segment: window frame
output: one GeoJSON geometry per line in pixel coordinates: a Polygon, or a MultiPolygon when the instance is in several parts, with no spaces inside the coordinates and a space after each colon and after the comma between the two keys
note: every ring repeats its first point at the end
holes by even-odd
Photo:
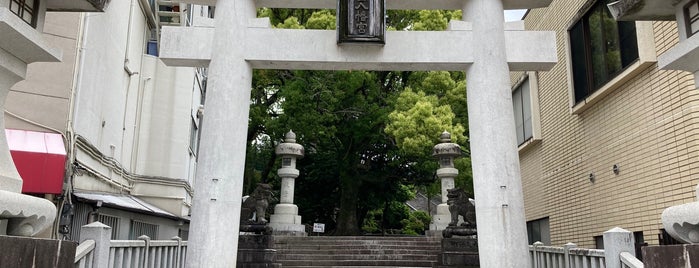
{"type": "Polygon", "coordinates": [[[573,63],[573,85],[574,101],[578,103],[583,101],[616,77],[640,58],[638,51],[638,34],[634,22],[616,21],[614,27],[615,31],[607,32],[610,28],[603,26],[605,19],[614,20],[612,16],[607,9],[605,4],[607,0],[598,0],[590,2],[589,6],[572,24],[568,29],[568,37],[571,42],[569,46],[570,54],[569,60],[573,63]],[[633,28],[633,31],[626,31],[634,40],[626,41],[635,41],[636,47],[625,49],[624,43],[627,38],[623,38],[623,25],[633,28]],[[609,60],[608,55],[610,47],[614,50],[610,45],[615,43],[618,48],[618,66],[609,66],[616,58],[609,60]],[[633,52],[632,59],[627,59],[623,57],[629,52],[633,52]],[[596,15],[601,17],[598,23],[593,24],[593,19],[596,15]],[[601,48],[595,53],[595,44],[601,48]],[[598,31],[593,31],[595,24],[598,31]],[[595,35],[600,39],[595,42],[595,35]],[[584,76],[577,77],[580,73],[584,76]]]}
{"type": "MultiPolygon", "coordinates": [[[[580,101],[576,103],[573,75],[572,55],[570,34],[567,34],[565,40],[568,87],[569,95],[569,105],[571,114],[580,115],[600,101],[606,96],[622,86],[646,69],[657,63],[657,54],[652,21],[636,21],[635,24],[637,40],[638,54],[639,59],[625,68],[619,73],[589,95],[580,101]]],[[[575,17],[571,19],[568,25],[568,30],[572,29],[579,21],[583,19],[598,0],[588,0],[575,17]]]]}
{"type": "Polygon", "coordinates": [[[132,219],[130,223],[129,234],[129,240],[135,240],[139,237],[143,235],[149,236],[150,240],[157,240],[159,232],[159,225],[151,223],[145,221],[137,220],[132,219]]]}
{"type": "Polygon", "coordinates": [[[699,7],[699,0],[691,0],[683,6],[683,10],[682,10],[684,17],[686,33],[687,38],[689,38],[698,33],[699,33],[699,27],[696,28],[698,29],[692,29],[692,23],[699,21],[699,13],[698,13],[693,17],[690,16],[690,12],[689,11],[691,6],[697,6],[698,9],[699,7]]]}
{"type": "MultiPolygon", "coordinates": [[[[525,83],[529,83],[529,95],[531,118],[531,123],[532,135],[522,143],[518,145],[518,150],[523,151],[540,142],[542,138],[541,131],[539,96],[539,89],[538,72],[525,72],[520,77],[512,86],[512,94],[525,83]]],[[[513,104],[513,112],[514,110],[514,102],[513,104]]]]}
{"type": "Polygon", "coordinates": [[[39,14],[40,2],[42,0],[34,0],[32,8],[26,5],[26,0],[9,0],[8,10],[12,13],[19,17],[20,19],[34,28],[37,28],[39,14]],[[24,13],[28,11],[31,15],[31,21],[27,21],[24,17],[24,13]],[[17,12],[13,11],[13,4],[18,6],[17,12]]]}
{"type": "Polygon", "coordinates": [[[551,245],[551,234],[550,229],[551,231],[550,217],[537,218],[539,219],[531,220],[526,222],[527,234],[527,238],[530,245],[536,242],[540,242],[546,245],[551,245]],[[539,239],[534,238],[533,232],[535,223],[538,228],[537,229],[539,235],[539,239]],[[543,230],[547,230],[545,236],[543,230]],[[545,226],[547,228],[542,228],[545,226]]]}
{"type": "Polygon", "coordinates": [[[193,116],[191,116],[190,134],[189,145],[189,150],[191,155],[196,157],[198,154],[199,145],[200,137],[200,128],[198,120],[193,116]]]}

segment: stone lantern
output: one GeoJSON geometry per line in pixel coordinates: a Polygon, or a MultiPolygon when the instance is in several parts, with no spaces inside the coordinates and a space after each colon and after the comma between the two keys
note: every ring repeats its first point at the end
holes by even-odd
{"type": "Polygon", "coordinates": [[[280,144],[276,147],[275,152],[282,160],[281,167],[278,171],[278,174],[282,179],[280,203],[275,206],[274,213],[270,217],[270,225],[273,229],[274,234],[300,236],[306,236],[305,229],[301,222],[301,217],[298,213],[298,207],[293,203],[294,199],[294,192],[295,180],[299,175],[299,171],[296,167],[296,161],[304,156],[304,147],[296,142],[296,135],[290,130],[285,136],[285,142],[280,144]]]}
{"type": "Polygon", "coordinates": [[[430,231],[437,231],[444,230],[451,221],[451,216],[447,202],[447,190],[455,187],[454,178],[458,175],[459,171],[454,166],[454,159],[461,156],[461,149],[459,145],[451,142],[451,134],[445,131],[440,135],[441,143],[434,146],[433,156],[438,160],[440,167],[436,172],[437,177],[441,179],[441,204],[437,205],[437,210],[433,217],[433,221],[430,225],[430,231]]]}

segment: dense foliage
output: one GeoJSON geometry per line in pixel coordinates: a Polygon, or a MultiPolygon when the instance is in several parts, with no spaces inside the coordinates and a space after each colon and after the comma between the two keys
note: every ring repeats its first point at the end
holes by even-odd
{"type": "MultiPolygon", "coordinates": [[[[355,235],[364,232],[382,232],[393,229],[409,234],[420,234],[429,224],[429,215],[423,212],[411,212],[404,202],[414,198],[417,188],[431,196],[439,192],[439,185],[434,176],[437,164],[431,155],[431,149],[439,140],[439,135],[445,130],[451,132],[454,141],[467,148],[467,124],[465,82],[463,72],[316,71],[255,70],[253,81],[244,192],[250,193],[258,181],[270,182],[279,190],[279,178],[274,174],[279,164],[273,148],[283,141],[284,134],[291,129],[297,134],[297,142],[305,146],[306,156],[296,163],[301,173],[296,183],[295,200],[305,223],[323,222],[335,235],[355,235]]],[[[269,17],[272,24],[279,28],[300,29],[335,29],[335,11],[327,10],[260,9],[259,17],[269,17]]],[[[389,11],[387,21],[391,30],[445,30],[449,19],[461,16],[459,11],[389,11]]],[[[464,149],[465,157],[455,163],[462,173],[457,180],[458,185],[470,190],[471,184],[468,150],[464,149]]]]}

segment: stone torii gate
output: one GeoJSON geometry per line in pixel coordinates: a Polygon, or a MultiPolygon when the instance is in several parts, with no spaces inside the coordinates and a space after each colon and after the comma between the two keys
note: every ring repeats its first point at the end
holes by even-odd
{"type": "Polygon", "coordinates": [[[181,28],[165,27],[162,32],[161,58],[166,64],[174,66],[209,66],[209,82],[207,90],[206,123],[201,139],[188,253],[188,267],[230,267],[236,263],[237,244],[249,110],[253,68],[268,69],[341,70],[435,70],[466,71],[469,122],[481,265],[486,268],[529,267],[529,260],[521,181],[511,96],[510,71],[548,70],[557,62],[555,32],[524,32],[522,24],[506,31],[503,10],[546,7],[552,0],[387,0],[386,9],[414,10],[431,9],[463,10],[463,22],[451,22],[449,30],[436,32],[388,31],[385,36],[385,45],[337,45],[337,31],[273,29],[267,18],[256,18],[256,7],[335,9],[338,0],[176,0],[182,2],[216,6],[215,28],[181,28]]]}

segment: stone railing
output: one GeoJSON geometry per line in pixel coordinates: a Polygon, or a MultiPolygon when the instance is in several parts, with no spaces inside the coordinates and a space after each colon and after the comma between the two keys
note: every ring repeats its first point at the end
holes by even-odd
{"type": "Polygon", "coordinates": [[[108,267],[119,268],[184,268],[187,252],[187,241],[182,241],[179,237],[175,237],[171,240],[152,240],[147,236],[142,236],[135,240],[109,240],[111,232],[110,227],[98,222],[81,227],[81,236],[84,240],[80,244],[76,250],[74,268],[108,267]]]}
{"type": "Polygon", "coordinates": [[[75,268],[93,268],[92,264],[94,259],[93,253],[95,248],[95,244],[96,244],[94,240],[86,240],[79,244],[80,245],[76,248],[75,263],[75,268]]]}
{"type": "Polygon", "coordinates": [[[634,255],[633,236],[631,232],[619,228],[615,228],[604,233],[604,246],[606,250],[578,248],[575,244],[569,243],[561,247],[544,246],[542,242],[537,242],[530,246],[530,258],[533,268],[642,268],[645,266],[634,255]]]}
{"type": "Polygon", "coordinates": [[[532,259],[532,267],[537,268],[582,268],[605,267],[605,257],[604,250],[578,248],[574,243],[569,243],[562,247],[544,246],[542,242],[537,242],[530,246],[530,255],[532,259]]]}
{"type": "Polygon", "coordinates": [[[621,268],[643,268],[644,264],[639,260],[631,254],[627,252],[623,252],[620,254],[621,262],[621,268]]]}

